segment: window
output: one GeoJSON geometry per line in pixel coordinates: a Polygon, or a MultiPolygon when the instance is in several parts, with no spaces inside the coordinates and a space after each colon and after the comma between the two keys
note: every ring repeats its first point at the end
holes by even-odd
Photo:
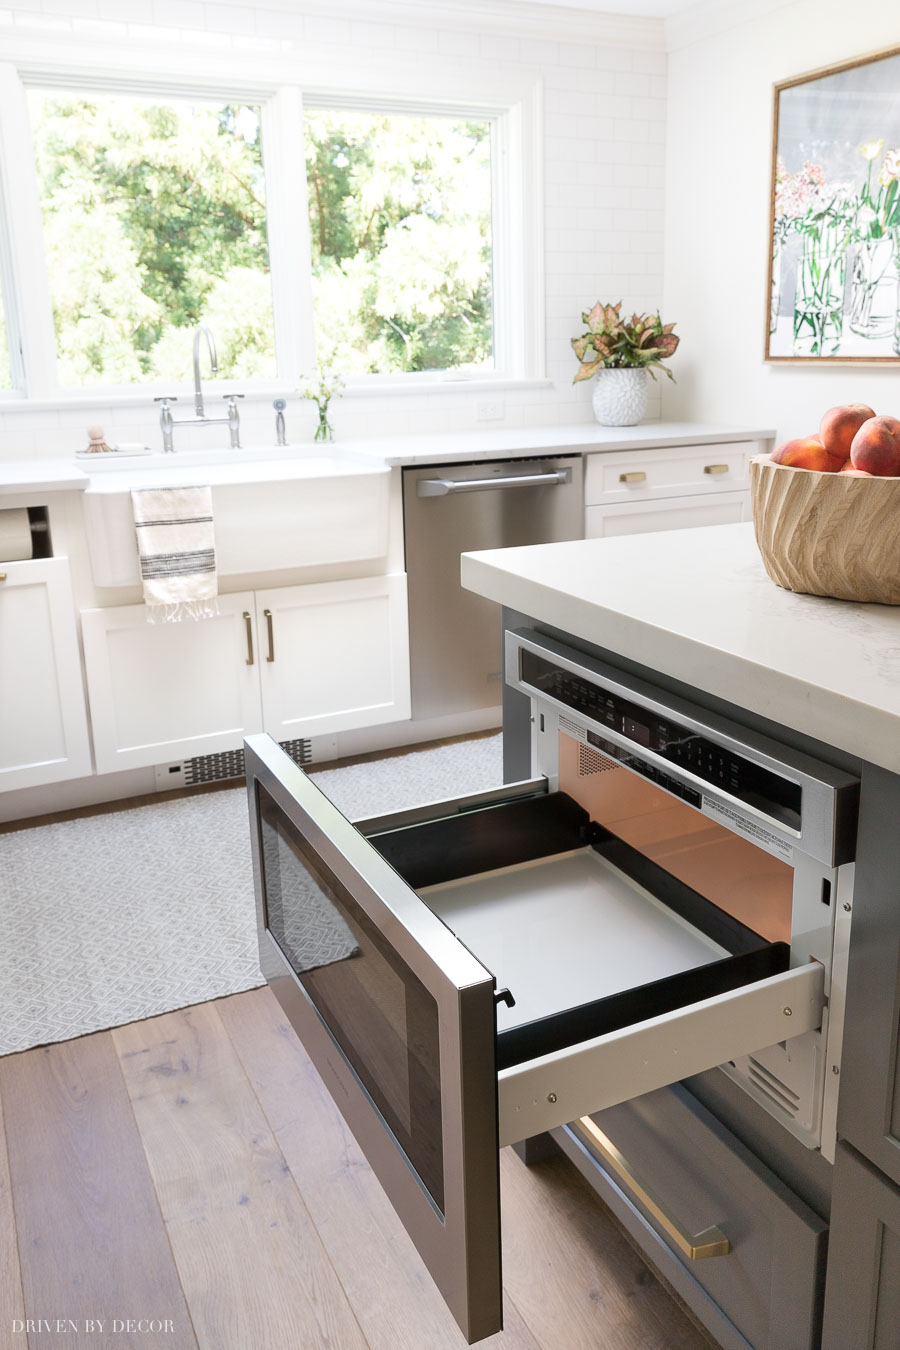
{"type": "Polygon", "coordinates": [[[163,74],[134,46],[109,39],[96,66],[67,71],[64,45],[38,61],[26,44],[17,68],[14,43],[0,67],[0,218],[0,302],[6,300],[6,332],[0,344],[0,395],[38,402],[66,398],[103,407],[106,393],[186,397],[191,386],[194,332],[204,323],[215,337],[220,378],[253,399],[292,391],[317,363],[336,367],[352,386],[390,391],[436,385],[542,378],[545,366],[541,87],[530,73],[463,71],[424,61],[407,69],[402,96],[379,86],[378,71],[367,72],[362,92],[344,63],[314,72],[321,84],[301,90],[293,62],[247,51],[240,75],[214,83],[197,50],[197,84],[192,83],[190,49],[163,74]]]}
{"type": "Polygon", "coordinates": [[[468,368],[489,370],[494,364],[493,319],[491,121],[438,116],[417,116],[352,111],[306,110],[305,141],[310,220],[313,299],[318,359],[350,375],[468,368]]]}
{"type": "Polygon", "coordinates": [[[192,333],[198,323],[208,323],[216,338],[220,373],[227,377],[274,377],[274,337],[259,107],[240,103],[212,104],[179,99],[158,100],[32,89],[29,103],[44,233],[44,245],[53,309],[59,384],[67,387],[180,381],[191,377],[192,333]]]}

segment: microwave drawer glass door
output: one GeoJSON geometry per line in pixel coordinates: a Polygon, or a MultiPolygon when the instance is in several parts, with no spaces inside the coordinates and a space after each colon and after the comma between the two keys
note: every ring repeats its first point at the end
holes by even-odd
{"type": "Polygon", "coordinates": [[[458,1324],[471,1343],[499,1330],[502,1324],[493,978],[314,785],[267,736],[247,742],[247,763],[262,971],[420,1253],[458,1324]]]}
{"type": "Polygon", "coordinates": [[[246,741],[262,969],[470,1342],[501,1327],[498,1149],[815,1028],[823,1016],[823,969],[813,962],[791,970],[787,944],[767,941],[593,823],[588,812],[564,792],[548,792],[546,782],[505,787],[476,799],[440,803],[351,824],[268,736],[246,741]]]}

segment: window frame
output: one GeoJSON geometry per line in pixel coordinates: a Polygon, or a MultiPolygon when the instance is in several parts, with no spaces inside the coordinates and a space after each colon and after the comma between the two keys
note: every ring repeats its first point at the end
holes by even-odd
{"type": "Polygon", "coordinates": [[[133,50],[109,47],[102,66],[73,68],[69,60],[0,62],[0,249],[13,389],[0,391],[0,404],[81,406],[147,402],[160,395],[189,396],[193,387],[185,381],[119,385],[63,386],[58,380],[51,292],[43,246],[43,226],[27,99],[32,89],[250,103],[260,107],[276,364],[275,379],[203,381],[211,396],[239,386],[253,400],[295,386],[316,364],[306,166],[302,149],[304,107],[474,118],[491,121],[494,368],[349,376],[345,395],[396,394],[516,385],[545,380],[541,85],[532,75],[497,80],[496,72],[454,74],[429,65],[407,74],[418,90],[399,96],[385,91],[396,86],[393,72],[353,71],[346,66],[284,71],[267,66],[237,74],[157,76],[135,66],[133,50]]]}

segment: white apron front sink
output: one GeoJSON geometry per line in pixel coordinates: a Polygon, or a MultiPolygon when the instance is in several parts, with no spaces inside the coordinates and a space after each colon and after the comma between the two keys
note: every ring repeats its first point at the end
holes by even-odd
{"type": "Polygon", "coordinates": [[[339,450],[322,451],[288,447],[163,454],[78,462],[91,478],[84,496],[85,523],[94,579],[98,586],[115,587],[139,585],[140,575],[130,493],[133,489],[207,485],[212,488],[217,567],[222,576],[257,573],[383,558],[388,550],[390,468],[367,456],[339,450]]]}

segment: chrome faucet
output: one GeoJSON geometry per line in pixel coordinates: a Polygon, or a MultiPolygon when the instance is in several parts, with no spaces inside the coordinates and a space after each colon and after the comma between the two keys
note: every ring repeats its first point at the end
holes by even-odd
{"type": "Polygon", "coordinates": [[[205,414],[199,365],[200,339],[205,336],[210,360],[210,376],[218,375],[217,353],[214,340],[209,327],[199,324],[195,331],[193,341],[193,365],[195,414],[197,418],[204,418],[205,414]]]}
{"type": "Polygon", "coordinates": [[[276,445],[282,447],[287,445],[284,412],[286,405],[286,399],[279,398],[273,401],[273,407],[276,412],[276,445]]]}
{"type": "Polygon", "coordinates": [[[221,417],[206,417],[199,366],[201,336],[205,338],[210,359],[210,375],[218,374],[217,353],[211,330],[206,325],[198,325],[193,334],[194,418],[174,419],[170,405],[178,400],[173,396],[156,397],[154,401],[160,404],[160,427],[162,432],[164,453],[174,453],[173,435],[175,426],[195,426],[228,425],[231,448],[240,448],[238,400],[245,396],[234,393],[223,396],[227,405],[226,415],[221,417]]]}

